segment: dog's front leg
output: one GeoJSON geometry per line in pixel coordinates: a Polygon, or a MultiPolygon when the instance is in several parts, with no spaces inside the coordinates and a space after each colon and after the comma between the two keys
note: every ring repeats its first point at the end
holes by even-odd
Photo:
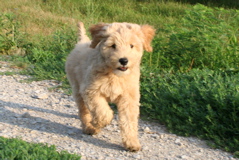
{"type": "Polygon", "coordinates": [[[85,103],[89,110],[90,110],[92,117],[92,122],[91,122],[94,127],[98,129],[102,128],[109,124],[110,124],[111,120],[112,122],[113,116],[113,112],[105,98],[105,97],[101,96],[103,95],[97,94],[90,94],[85,96],[88,96],[86,97],[85,98],[85,103]]]}
{"type": "Polygon", "coordinates": [[[138,135],[138,126],[139,108],[139,102],[130,100],[127,98],[122,98],[118,101],[117,105],[119,114],[119,121],[121,132],[123,144],[126,149],[130,151],[137,151],[141,149],[141,146],[139,142],[138,135]]]}

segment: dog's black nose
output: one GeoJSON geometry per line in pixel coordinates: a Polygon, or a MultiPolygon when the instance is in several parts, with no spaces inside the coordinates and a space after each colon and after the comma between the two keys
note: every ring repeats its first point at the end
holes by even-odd
{"type": "Polygon", "coordinates": [[[127,65],[128,61],[128,59],[126,58],[120,58],[119,60],[120,64],[125,65],[127,65]]]}

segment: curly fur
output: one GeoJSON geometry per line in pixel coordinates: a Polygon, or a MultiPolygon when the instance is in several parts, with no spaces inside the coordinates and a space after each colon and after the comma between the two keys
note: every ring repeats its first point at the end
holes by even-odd
{"type": "Polygon", "coordinates": [[[110,24],[102,23],[91,26],[90,31],[92,38],[92,42],[87,36],[83,23],[79,21],[79,39],[74,49],[67,58],[66,67],[67,76],[70,82],[75,100],[79,110],[79,115],[81,120],[84,133],[93,135],[98,133],[101,129],[110,123],[113,117],[113,112],[107,103],[116,103],[119,115],[119,123],[124,147],[131,151],[138,151],[141,147],[138,138],[138,125],[140,92],[139,91],[140,65],[142,55],[144,50],[151,52],[152,48],[150,44],[156,31],[150,25],[140,25],[128,23],[114,23],[110,24]]]}

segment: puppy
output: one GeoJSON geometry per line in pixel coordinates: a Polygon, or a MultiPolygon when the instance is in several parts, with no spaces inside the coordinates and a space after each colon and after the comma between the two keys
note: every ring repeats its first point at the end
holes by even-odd
{"type": "Polygon", "coordinates": [[[67,58],[66,67],[67,76],[72,88],[75,101],[79,109],[79,114],[82,124],[83,132],[90,135],[97,134],[101,129],[110,123],[113,117],[113,112],[108,103],[115,103],[117,106],[119,117],[119,124],[124,147],[130,151],[137,151],[141,149],[141,146],[138,137],[138,125],[140,93],[139,83],[140,75],[140,64],[144,49],[149,52],[152,52],[151,42],[155,34],[154,28],[148,25],[140,25],[128,23],[114,23],[110,24],[102,23],[91,26],[90,29],[92,40],[89,39],[86,33],[83,23],[81,21],[78,25],[79,29],[79,39],[74,49],[67,58]]]}

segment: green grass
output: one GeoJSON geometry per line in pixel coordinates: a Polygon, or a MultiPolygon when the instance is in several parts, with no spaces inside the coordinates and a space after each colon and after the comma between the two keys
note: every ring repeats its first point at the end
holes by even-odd
{"type": "Polygon", "coordinates": [[[64,151],[59,152],[57,151],[55,146],[50,146],[43,144],[28,143],[19,139],[13,138],[15,139],[11,139],[0,137],[0,159],[5,160],[3,159],[10,160],[58,160],[80,160],[80,156],[79,156],[75,154],[69,154],[68,152],[64,151]]]}
{"type": "Polygon", "coordinates": [[[204,69],[204,70],[194,69],[186,74],[178,73],[174,75],[168,73],[159,75],[156,75],[145,72],[143,74],[141,90],[142,96],[141,95],[142,106],[141,111],[145,114],[149,115],[154,119],[160,119],[161,123],[165,124],[170,131],[185,136],[195,136],[209,140],[213,140],[214,144],[223,148],[226,150],[235,152],[239,150],[238,140],[239,128],[239,119],[238,115],[239,107],[239,74],[234,74],[204,69]],[[149,84],[154,84],[153,86],[149,84]]]}
{"type": "Polygon", "coordinates": [[[14,1],[4,1],[0,7],[1,12],[0,19],[0,47],[1,59],[10,61],[18,67],[23,68],[22,73],[32,75],[36,80],[53,79],[63,82],[63,88],[68,89],[70,88],[65,75],[64,66],[66,58],[76,41],[76,24],[78,20],[83,21],[87,27],[92,23],[117,21],[121,22],[125,21],[142,24],[148,23],[156,28],[157,32],[153,42],[154,53],[144,53],[141,71],[141,115],[150,119],[155,119],[166,125],[170,132],[186,136],[196,136],[208,140],[212,146],[234,153],[235,156],[239,156],[239,86],[239,19],[238,2],[222,0],[218,1],[211,0],[207,1],[201,0],[184,0],[180,1],[174,0],[129,1],[123,0],[114,1],[86,0],[79,1],[75,0],[67,1],[58,0],[46,1],[12,0],[14,1]],[[192,6],[198,1],[208,6],[198,5],[192,6]]]}
{"type": "Polygon", "coordinates": [[[202,69],[207,68],[215,70],[239,70],[238,60],[239,58],[238,50],[239,50],[238,42],[239,31],[238,33],[239,15],[239,10],[226,10],[221,8],[213,9],[200,5],[196,5],[192,9],[186,10],[184,15],[181,19],[176,20],[174,24],[166,24],[161,31],[164,37],[156,37],[154,40],[154,52],[150,56],[152,57],[144,56],[147,65],[165,70],[165,69],[173,71],[187,72],[194,68],[202,69]],[[177,24],[181,24],[180,28],[177,24]]]}

